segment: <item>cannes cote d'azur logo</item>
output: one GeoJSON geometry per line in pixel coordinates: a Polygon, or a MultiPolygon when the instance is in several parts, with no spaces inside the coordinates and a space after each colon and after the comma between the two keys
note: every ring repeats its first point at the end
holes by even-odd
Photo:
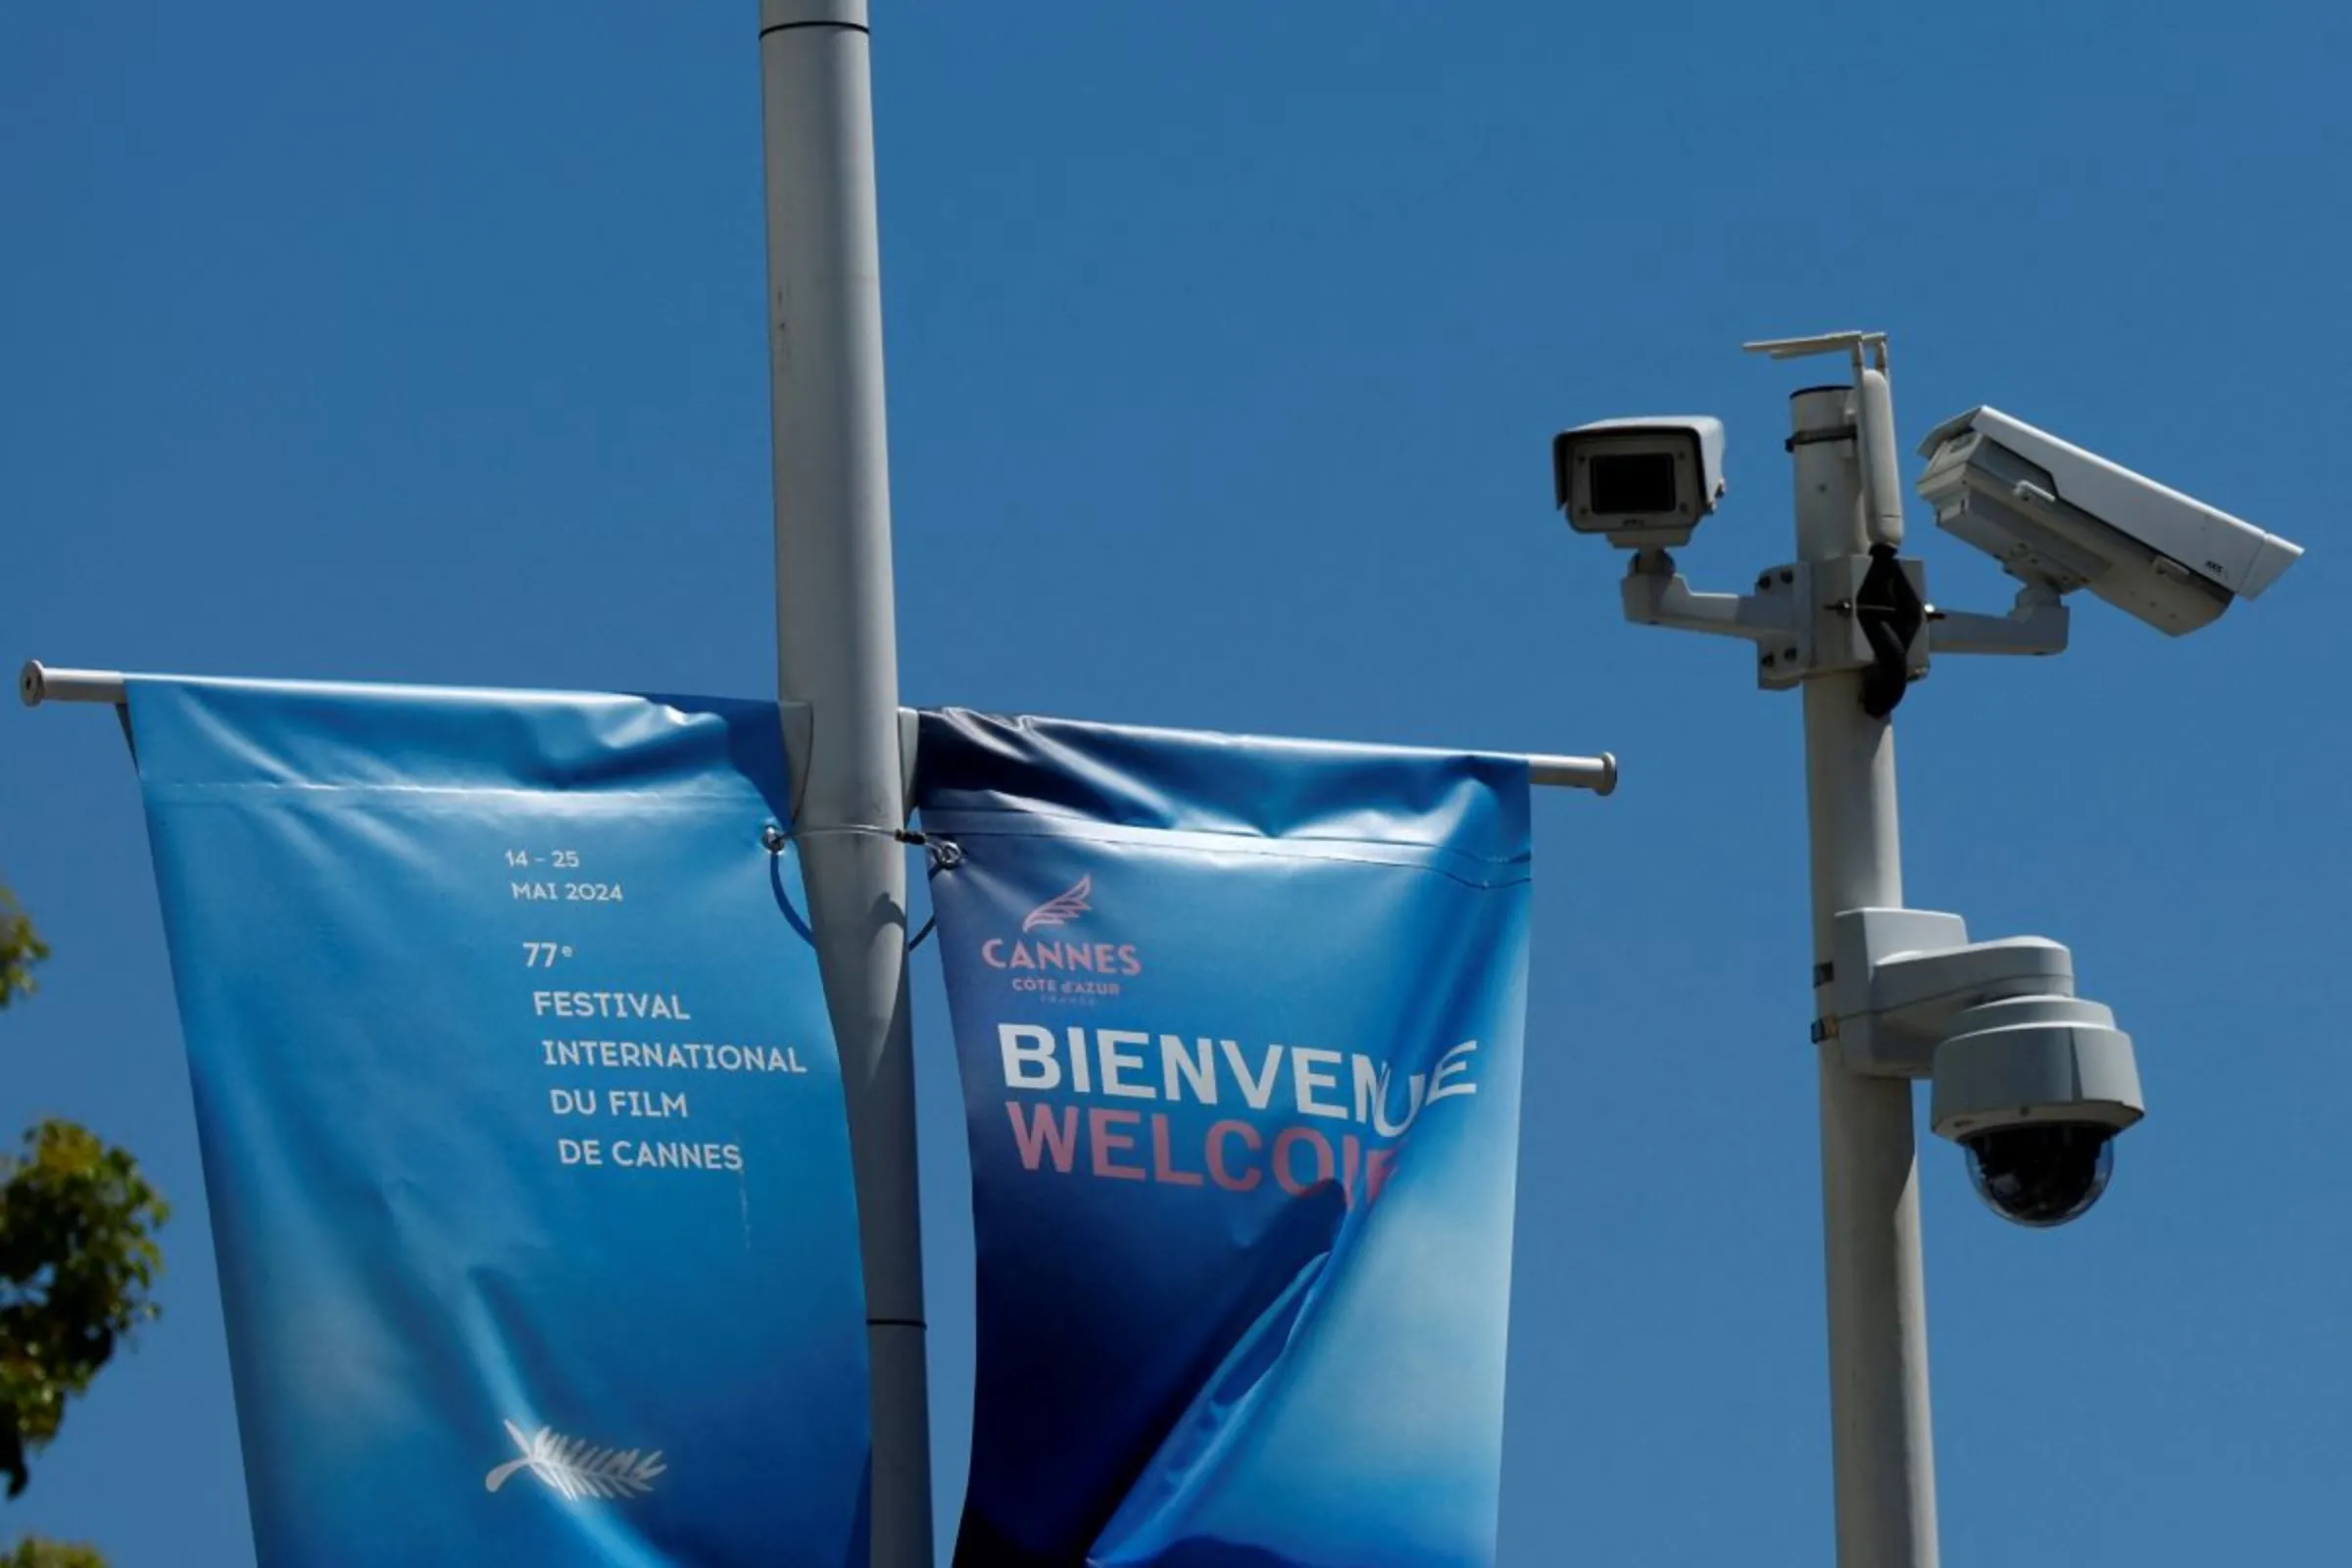
{"type": "Polygon", "coordinates": [[[1080,915],[1091,911],[1092,875],[1085,875],[1070,888],[1036,906],[1023,919],[1021,928],[1024,933],[1032,932],[1042,927],[1052,928],[1069,925],[1080,915]]]}
{"type": "Polygon", "coordinates": [[[493,1468],[484,1478],[485,1491],[496,1493],[512,1477],[525,1469],[569,1503],[591,1498],[626,1498],[648,1494],[667,1468],[660,1450],[618,1449],[562,1436],[543,1426],[532,1436],[509,1419],[504,1427],[522,1455],[493,1468]]]}
{"type": "Polygon", "coordinates": [[[1018,972],[1012,982],[1013,990],[1073,998],[1118,994],[1116,977],[1140,975],[1144,969],[1136,945],[1099,940],[1100,933],[1083,929],[1096,912],[1091,873],[1030,908],[1021,919],[1018,936],[990,938],[981,945],[980,957],[991,968],[1018,972]]]}

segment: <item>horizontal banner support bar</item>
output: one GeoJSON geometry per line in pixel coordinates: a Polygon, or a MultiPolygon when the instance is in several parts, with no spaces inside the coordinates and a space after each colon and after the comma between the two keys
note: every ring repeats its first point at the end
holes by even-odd
{"type": "Polygon", "coordinates": [[[119,672],[58,669],[45,668],[38,661],[27,661],[21,671],[19,684],[20,696],[26,707],[36,707],[46,702],[74,702],[119,704],[124,701],[124,677],[119,672]]]}
{"type": "MultiPolygon", "coordinates": [[[[122,704],[125,698],[125,677],[119,671],[49,668],[37,661],[26,661],[20,673],[19,689],[22,700],[29,708],[52,702],[122,704]]],[[[1605,796],[1613,792],[1618,782],[1618,765],[1613,754],[1604,753],[1596,757],[1538,755],[1527,757],[1532,782],[1539,786],[1584,789],[1605,796]]],[[[913,711],[902,709],[903,721],[913,711]]]]}
{"type": "Polygon", "coordinates": [[[1618,765],[1614,754],[1605,752],[1596,757],[1531,755],[1528,759],[1532,783],[1538,786],[1582,789],[1603,796],[1613,793],[1618,781],[1618,765]]]}

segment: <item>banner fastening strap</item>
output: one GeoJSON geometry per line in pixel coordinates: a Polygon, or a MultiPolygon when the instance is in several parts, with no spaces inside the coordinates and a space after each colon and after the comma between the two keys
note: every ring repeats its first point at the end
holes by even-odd
{"type": "MultiPolygon", "coordinates": [[[[916,830],[865,824],[843,824],[787,831],[771,820],[763,825],[760,841],[772,857],[779,856],[792,839],[829,833],[862,833],[888,837],[897,842],[925,849],[932,872],[953,869],[963,861],[963,851],[955,841],[916,830]]],[[[936,928],[937,916],[933,914],[906,945],[909,953],[920,947],[936,928]]],[[[805,924],[787,903],[784,906],[798,928],[813,942],[813,936],[806,931],[805,924]]]]}
{"type": "Polygon", "coordinates": [[[799,826],[788,832],[771,820],[761,828],[760,843],[772,854],[780,854],[785,845],[792,840],[838,834],[862,834],[886,837],[905,845],[924,847],[934,841],[920,830],[860,823],[845,823],[817,826],[799,826]]]}

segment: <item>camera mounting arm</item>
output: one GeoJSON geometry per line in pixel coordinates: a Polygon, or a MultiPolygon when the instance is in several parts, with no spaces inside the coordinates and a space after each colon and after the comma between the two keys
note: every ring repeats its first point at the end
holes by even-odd
{"type": "Polygon", "coordinates": [[[1662,548],[1637,552],[1620,586],[1624,614],[1632,622],[1741,639],[1756,645],[1758,686],[1772,690],[1795,689],[1809,676],[1831,670],[1859,669],[1885,673],[1882,712],[1890,710],[1906,683],[1925,674],[1928,659],[1924,566],[1883,548],[1871,554],[1785,564],[1759,572],[1750,595],[1692,591],[1662,548]]]}
{"type": "Polygon", "coordinates": [[[2042,581],[2029,581],[2020,588],[2013,608],[2006,617],[1930,608],[1929,616],[1930,651],[1934,654],[1976,654],[2044,656],[2063,652],[2068,644],[2070,616],[2056,586],[2042,581]]]}
{"type": "Polygon", "coordinates": [[[1848,1067],[1874,1076],[1931,1077],[1935,1050],[1962,1010],[1998,999],[2036,995],[2073,997],[2075,984],[2071,954],[2062,944],[2035,936],[1971,944],[1963,916],[1914,909],[1867,908],[1841,911],[1835,918],[1830,998],[1837,1012],[1818,1027],[1825,1038],[1834,1034],[1848,1067]]]}
{"type": "Polygon", "coordinates": [[[1960,915],[1901,908],[1858,908],[1835,915],[1828,996],[1836,1013],[1816,1026],[1851,1071],[1875,1076],[1932,1079],[1931,1126],[1941,1136],[1962,1140],[1989,1127],[2045,1123],[2092,1124],[2121,1130],[2141,1118],[2143,1104],[2132,1043],[2106,1006],[2078,997],[2071,952],[2051,939],[2026,936],[1972,944],[1960,915]]]}
{"type": "Polygon", "coordinates": [[[1625,616],[1631,622],[1738,638],[1759,644],[1785,642],[1797,636],[1802,618],[1793,595],[1787,590],[1794,583],[1789,567],[1761,575],[1754,596],[1692,591],[1664,549],[1648,548],[1635,553],[1620,588],[1625,616]]]}

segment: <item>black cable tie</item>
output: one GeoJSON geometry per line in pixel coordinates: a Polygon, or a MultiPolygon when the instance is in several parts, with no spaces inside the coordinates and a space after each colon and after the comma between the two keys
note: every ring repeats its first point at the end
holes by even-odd
{"type": "Polygon", "coordinates": [[[1855,440],[1859,434],[1858,425],[1848,424],[1823,429],[1796,432],[1784,441],[1784,451],[1792,453],[1800,446],[1855,440]]]}

